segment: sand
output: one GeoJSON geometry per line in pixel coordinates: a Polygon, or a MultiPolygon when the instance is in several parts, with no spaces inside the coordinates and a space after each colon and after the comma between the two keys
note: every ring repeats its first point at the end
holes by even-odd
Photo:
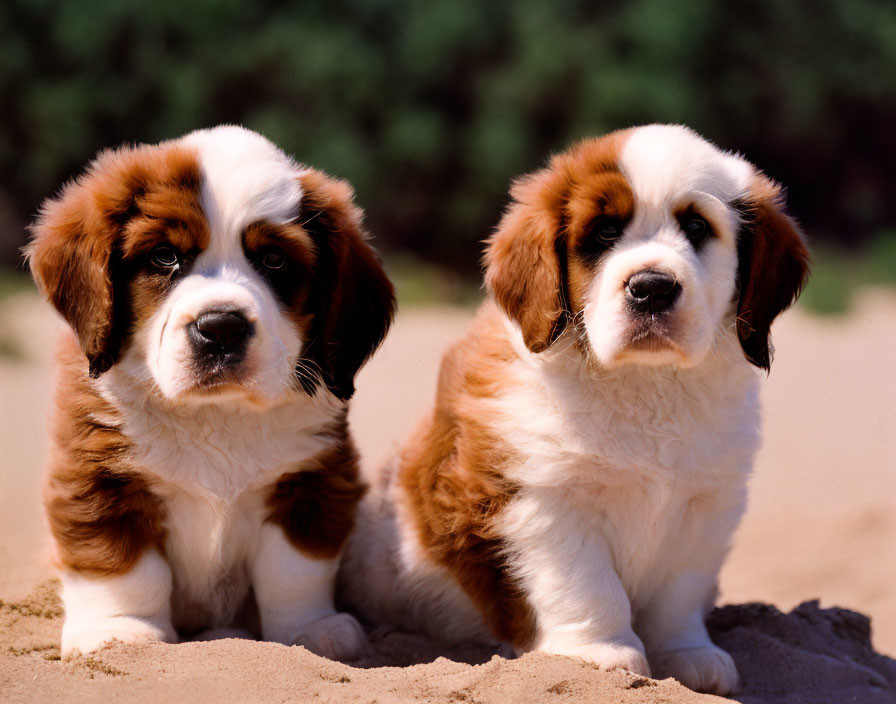
{"type": "MultiPolygon", "coordinates": [[[[748,704],[789,703],[896,702],[896,570],[896,460],[890,450],[896,397],[896,296],[869,291],[848,318],[820,319],[796,309],[775,325],[776,361],[764,386],[765,440],[752,482],[750,507],[722,576],[720,604],[709,620],[714,639],[735,657],[744,685],[737,699],[748,704]]],[[[370,657],[351,665],[327,661],[299,648],[236,639],[182,644],[113,645],[90,657],[61,662],[58,646],[61,617],[56,587],[45,559],[45,532],[39,506],[40,475],[46,455],[46,423],[51,385],[51,347],[58,320],[32,295],[23,295],[0,306],[0,328],[15,339],[22,358],[0,361],[0,648],[0,701],[175,701],[516,702],[705,702],[725,700],[693,693],[673,680],[655,681],[623,672],[602,672],[572,659],[534,654],[512,661],[476,648],[448,651],[413,635],[375,632],[370,657]]],[[[360,375],[351,418],[369,472],[408,434],[432,397],[440,352],[460,334],[472,313],[453,309],[411,309],[402,313],[384,348],[360,375]]]]}

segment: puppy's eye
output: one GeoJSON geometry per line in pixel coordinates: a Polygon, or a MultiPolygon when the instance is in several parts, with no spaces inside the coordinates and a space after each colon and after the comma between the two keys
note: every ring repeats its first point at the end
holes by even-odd
{"type": "Polygon", "coordinates": [[[172,269],[178,266],[180,262],[180,255],[174,248],[168,245],[159,245],[152,250],[151,257],[152,264],[163,269],[172,269]]]}
{"type": "Polygon", "coordinates": [[[710,227],[706,220],[700,216],[695,214],[686,214],[680,221],[680,225],[683,231],[691,242],[695,244],[699,244],[706,238],[710,231],[710,227]]]}
{"type": "Polygon", "coordinates": [[[622,224],[615,220],[600,220],[594,227],[593,231],[601,242],[613,242],[621,236],[623,228],[622,224]]]}
{"type": "Polygon", "coordinates": [[[260,260],[263,267],[270,270],[275,270],[282,269],[286,263],[286,258],[283,252],[276,248],[271,247],[263,251],[261,254],[260,260]]]}

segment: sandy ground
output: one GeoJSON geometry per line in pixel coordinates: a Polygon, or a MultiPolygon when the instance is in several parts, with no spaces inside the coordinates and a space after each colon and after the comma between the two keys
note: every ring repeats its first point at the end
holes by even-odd
{"type": "MultiPolygon", "coordinates": [[[[714,638],[734,655],[745,683],[738,700],[747,703],[896,702],[896,604],[896,458],[891,450],[896,406],[896,296],[869,291],[848,318],[822,319],[794,310],[775,325],[776,359],[764,388],[765,440],[752,482],[750,507],[722,576],[720,603],[768,602],[778,606],[737,606],[717,610],[711,620],[714,638]],[[871,618],[870,644],[867,618],[832,606],[855,610],[871,618]]],[[[46,454],[46,424],[51,388],[51,347],[58,321],[34,296],[24,295],[0,306],[0,328],[17,341],[22,359],[0,361],[0,623],[0,701],[169,699],[203,701],[523,702],[528,701],[698,702],[722,700],[692,693],[671,680],[656,682],[622,672],[604,673],[569,659],[532,654],[513,662],[476,650],[446,652],[421,639],[401,634],[375,634],[373,656],[353,667],[320,659],[301,648],[232,640],[177,645],[114,646],[91,658],[61,663],[58,648],[61,614],[45,556],[45,532],[39,507],[39,481],[46,454]]],[[[368,469],[377,466],[410,431],[431,400],[441,351],[461,334],[472,312],[452,309],[412,309],[402,312],[384,347],[360,375],[351,420],[368,469]]]]}

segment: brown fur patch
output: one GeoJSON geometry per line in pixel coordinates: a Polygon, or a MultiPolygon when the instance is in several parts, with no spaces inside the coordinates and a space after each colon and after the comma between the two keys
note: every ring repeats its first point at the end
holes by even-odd
{"type": "Polygon", "coordinates": [[[309,272],[313,270],[315,262],[314,244],[309,236],[301,226],[288,224],[276,224],[262,221],[251,224],[243,231],[243,246],[248,255],[259,252],[268,246],[272,245],[282,249],[291,260],[298,263],[305,270],[309,272]]]}
{"type": "Polygon", "coordinates": [[[162,553],[165,536],[163,505],[147,480],[134,471],[129,462],[130,444],[117,425],[120,420],[116,410],[103,400],[91,385],[77,343],[71,335],[64,335],[59,348],[55,416],[53,424],[54,446],[44,486],[43,498],[49,526],[55,542],[55,561],[59,567],[95,576],[120,575],[130,570],[146,549],[155,547],[162,553]]]}
{"type": "Polygon", "coordinates": [[[751,184],[749,197],[743,205],[744,221],[738,240],[739,272],[739,294],[736,325],[738,336],[747,359],[756,366],[769,370],[773,351],[769,338],[771,324],[776,317],[793,303],[800,293],[809,275],[809,253],[799,226],[785,213],[781,186],[758,173],[751,184]]]}
{"type": "Polygon", "coordinates": [[[300,224],[315,246],[317,259],[315,281],[304,311],[312,317],[308,334],[309,344],[303,355],[305,364],[320,373],[326,386],[339,398],[348,399],[354,394],[354,376],[381,342],[391,323],[395,307],[394,290],[377,255],[367,242],[360,209],[353,203],[353,191],[347,183],[332,178],[317,170],[311,169],[302,174],[301,183],[304,191],[300,224]]]}
{"type": "Polygon", "coordinates": [[[485,256],[487,289],[507,315],[519,323],[527,346],[534,352],[542,352],[558,337],[581,305],[590,268],[587,253],[582,249],[594,226],[603,217],[627,220],[633,212],[634,202],[631,190],[619,170],[617,157],[628,133],[622,130],[601,138],[584,141],[563,154],[553,157],[547,167],[517,180],[511,188],[512,202],[488,243],[485,256]]]}
{"type": "Polygon", "coordinates": [[[131,442],[121,433],[119,413],[99,395],[88,379],[108,370],[133,331],[156,312],[174,276],[147,267],[149,253],[159,244],[170,244],[189,257],[207,247],[209,234],[200,203],[201,175],[195,154],[181,147],[166,145],[123,148],[102,153],[81,177],[66,186],[57,198],[47,200],[33,229],[34,237],[27,251],[35,281],[75,331],[83,355],[72,337],[65,334],[60,344],[54,427],[54,446],[44,488],[44,502],[56,549],[55,559],[60,567],[96,576],[118,575],[129,571],[147,548],[163,549],[165,534],[163,505],[148,481],[130,463],[131,442]]]}
{"type": "Polygon", "coordinates": [[[333,558],[339,554],[353,526],[357,505],[365,492],[365,486],[359,481],[357,452],[343,423],[333,432],[338,441],[333,447],[306,463],[298,471],[281,476],[272,488],[267,500],[268,520],[281,526],[292,544],[299,550],[316,558],[333,558]]]}
{"type": "Polygon", "coordinates": [[[594,266],[599,255],[612,245],[601,242],[597,234],[604,222],[617,223],[621,229],[633,218],[635,203],[631,187],[614,164],[607,171],[586,175],[572,187],[567,207],[568,217],[566,230],[567,240],[567,295],[570,314],[575,315],[584,308],[588,289],[594,277],[594,266]]]}
{"type": "Polygon", "coordinates": [[[490,417],[487,405],[506,381],[507,366],[514,357],[508,342],[496,332],[502,329],[497,309],[489,303],[481,311],[468,338],[445,354],[439,381],[436,406],[403,451],[398,477],[419,537],[430,558],[450,571],[474,603],[495,635],[524,649],[533,641],[535,629],[534,617],[522,591],[507,571],[502,552],[504,547],[495,522],[517,489],[503,476],[503,470],[514,458],[513,450],[492,433],[482,419],[490,417]]]}
{"type": "Polygon", "coordinates": [[[244,250],[248,258],[254,262],[282,302],[287,314],[291,317],[299,333],[303,338],[308,339],[312,316],[307,310],[307,302],[317,266],[317,257],[314,244],[309,235],[299,224],[278,224],[262,221],[249,225],[244,231],[242,236],[244,250]],[[284,272],[277,271],[265,272],[261,259],[269,248],[275,248],[281,251],[287,259],[284,272]]]}
{"type": "Polygon", "coordinates": [[[113,364],[132,325],[132,313],[145,318],[159,301],[156,291],[166,282],[157,276],[155,287],[144,286],[132,296],[124,291],[134,272],[123,271],[161,242],[168,242],[184,253],[195,253],[207,246],[209,236],[199,200],[201,176],[195,153],[174,145],[143,146],[106,151],[94,160],[85,174],[67,185],[58,197],[46,200],[32,229],[34,236],[27,250],[32,273],[40,288],[75,331],[93,376],[98,376],[113,364]]]}

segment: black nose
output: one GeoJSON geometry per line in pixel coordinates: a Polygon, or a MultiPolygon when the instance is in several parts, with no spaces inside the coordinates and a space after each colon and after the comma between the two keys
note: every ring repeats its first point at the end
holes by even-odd
{"type": "Polygon", "coordinates": [[[682,290],[680,284],[669,274],[653,270],[644,270],[633,275],[626,283],[626,292],[630,307],[637,312],[644,313],[656,313],[664,311],[672,307],[682,290]]]}
{"type": "Polygon", "coordinates": [[[209,311],[202,314],[192,323],[188,327],[189,334],[194,345],[206,352],[229,353],[243,350],[248,339],[253,334],[253,327],[249,320],[241,313],[237,311],[209,311]]]}

